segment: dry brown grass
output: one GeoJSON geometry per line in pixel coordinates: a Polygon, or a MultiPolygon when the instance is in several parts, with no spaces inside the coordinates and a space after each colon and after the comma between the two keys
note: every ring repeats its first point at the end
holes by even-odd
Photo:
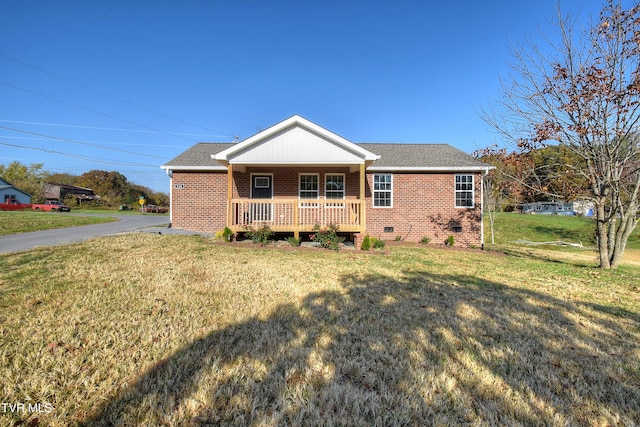
{"type": "Polygon", "coordinates": [[[627,267],[611,272],[539,259],[536,254],[515,257],[484,252],[441,250],[419,246],[392,246],[382,255],[356,251],[290,250],[219,244],[197,237],[130,234],[0,257],[0,355],[3,402],[47,402],[54,408],[50,413],[0,413],[0,425],[38,421],[40,425],[363,425],[633,425],[640,417],[640,324],[638,269],[627,267]]]}
{"type": "MultiPolygon", "coordinates": [[[[535,257],[552,261],[572,263],[595,267],[599,264],[599,260],[597,251],[590,249],[570,249],[564,250],[556,248],[541,248],[510,245],[495,245],[493,249],[499,251],[505,251],[514,255],[518,254],[535,257]]],[[[627,248],[624,253],[623,259],[621,265],[636,267],[640,267],[640,250],[627,248]]]]}
{"type": "Polygon", "coordinates": [[[640,249],[633,249],[627,248],[626,250],[625,248],[624,258],[623,256],[624,261],[631,263],[635,265],[640,266],[640,249]]]}

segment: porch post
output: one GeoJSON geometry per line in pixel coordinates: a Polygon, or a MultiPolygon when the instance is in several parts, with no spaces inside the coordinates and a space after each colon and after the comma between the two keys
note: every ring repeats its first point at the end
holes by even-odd
{"type": "Polygon", "coordinates": [[[232,209],[233,187],[233,167],[230,162],[227,166],[227,185],[228,189],[227,202],[227,226],[231,226],[232,222],[232,209]]]}
{"type": "Polygon", "coordinates": [[[293,204],[294,208],[294,236],[297,240],[299,237],[300,232],[299,215],[299,203],[296,199],[293,204]]]}
{"type": "Polygon", "coordinates": [[[365,231],[366,221],[366,209],[365,186],[366,179],[365,166],[364,161],[360,166],[360,201],[361,205],[360,220],[361,224],[360,225],[360,229],[363,233],[365,231]]]}

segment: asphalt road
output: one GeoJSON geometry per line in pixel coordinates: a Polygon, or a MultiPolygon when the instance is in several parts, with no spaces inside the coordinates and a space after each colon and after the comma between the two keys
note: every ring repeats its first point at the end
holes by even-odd
{"type": "Polygon", "coordinates": [[[168,226],[169,222],[169,217],[164,215],[119,215],[102,215],[105,216],[111,216],[119,219],[119,221],[92,225],[87,225],[56,229],[31,232],[0,236],[0,253],[17,252],[28,250],[40,246],[52,246],[87,240],[96,237],[121,233],[149,227],[168,226]]]}

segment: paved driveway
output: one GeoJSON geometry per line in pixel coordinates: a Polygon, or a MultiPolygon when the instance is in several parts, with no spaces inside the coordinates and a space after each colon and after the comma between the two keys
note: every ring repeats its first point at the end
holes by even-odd
{"type": "Polygon", "coordinates": [[[56,229],[0,236],[0,253],[15,252],[23,251],[40,246],[49,246],[82,241],[96,237],[126,232],[148,227],[165,226],[169,225],[169,217],[156,215],[100,215],[105,216],[111,216],[119,219],[119,221],[92,225],[87,225],[56,229]]]}

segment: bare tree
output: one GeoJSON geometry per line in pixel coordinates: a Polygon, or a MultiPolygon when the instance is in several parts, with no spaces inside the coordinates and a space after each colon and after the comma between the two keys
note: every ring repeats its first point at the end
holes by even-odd
{"type": "Polygon", "coordinates": [[[545,50],[533,43],[513,49],[512,73],[501,82],[501,97],[482,113],[483,119],[520,150],[526,152],[550,144],[560,144],[570,149],[582,161],[566,166],[588,182],[585,193],[595,204],[597,246],[601,268],[616,268],[621,261],[627,241],[637,223],[640,186],[640,134],[638,129],[640,117],[640,7],[637,2],[631,9],[624,10],[619,1],[606,0],[599,17],[590,26],[578,28],[576,19],[570,15],[563,16],[558,7],[558,42],[545,33],[545,50]]]}
{"type": "Polygon", "coordinates": [[[505,148],[498,148],[496,145],[483,149],[477,150],[473,153],[476,158],[493,166],[493,169],[483,176],[482,185],[483,202],[484,212],[489,220],[489,226],[491,241],[491,245],[495,244],[495,221],[497,213],[501,211],[506,197],[505,187],[504,183],[516,182],[514,180],[504,181],[505,174],[507,153],[505,148]]]}
{"type": "Polygon", "coordinates": [[[502,194],[494,181],[494,174],[488,174],[483,177],[482,185],[483,185],[484,206],[485,212],[488,216],[491,241],[492,246],[495,244],[495,221],[498,210],[499,212],[502,198],[502,194]]]}

